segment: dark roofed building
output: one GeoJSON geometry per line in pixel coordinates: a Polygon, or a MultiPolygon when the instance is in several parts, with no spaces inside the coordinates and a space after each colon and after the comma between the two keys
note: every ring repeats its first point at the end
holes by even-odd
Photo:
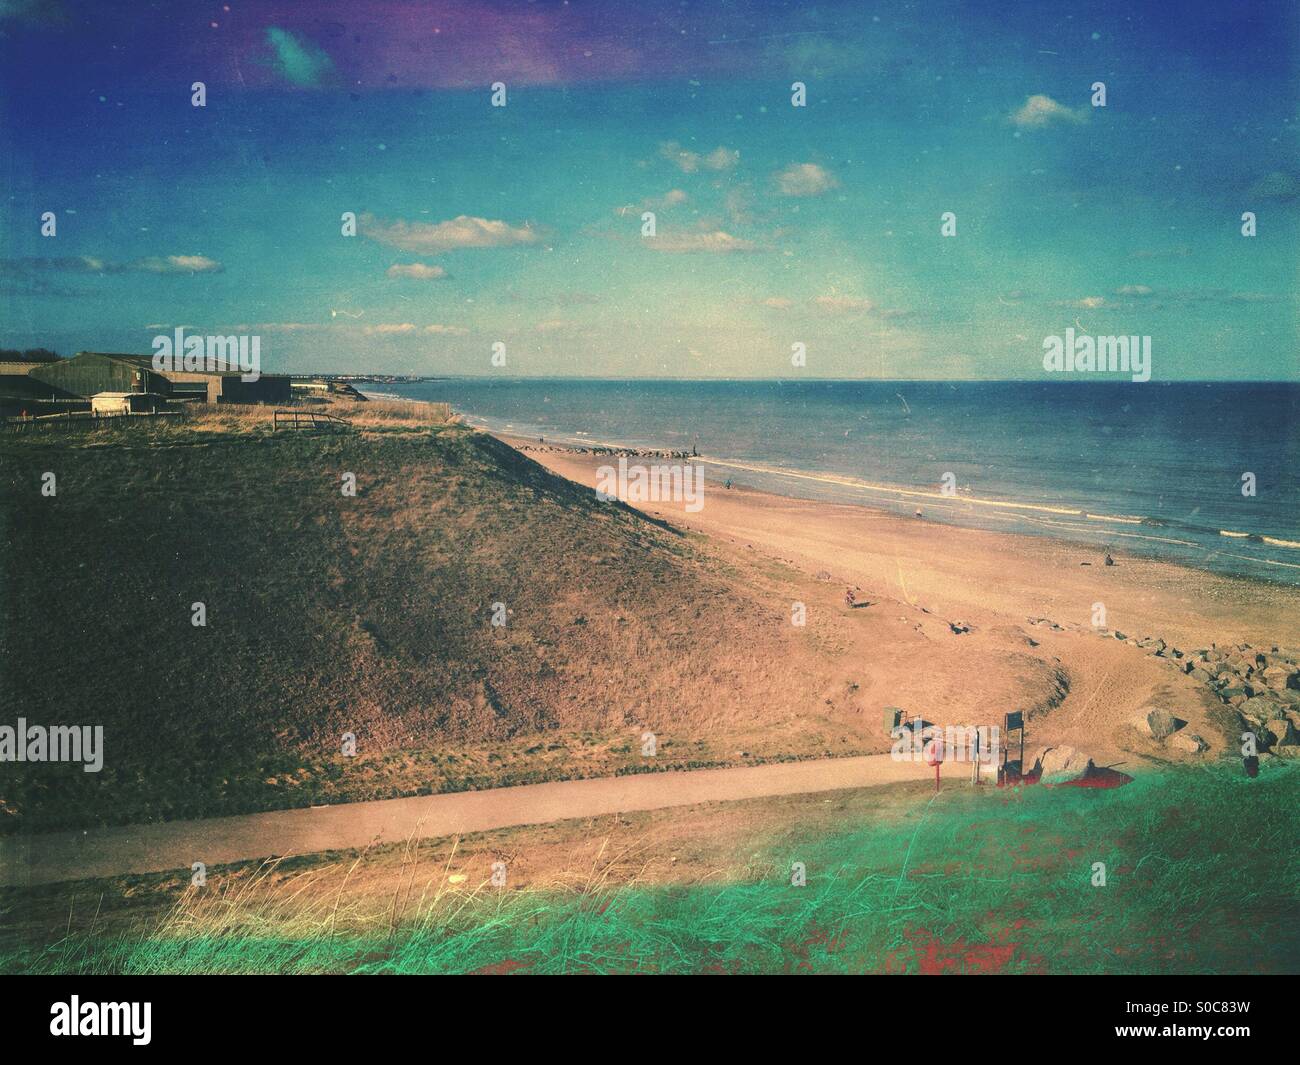
{"type": "Polygon", "coordinates": [[[153,370],[147,357],[107,353],[81,352],[69,359],[40,365],[31,370],[30,377],[67,397],[87,398],[102,392],[146,392],[166,395],[171,392],[170,383],[164,375],[153,370]]]}
{"type": "Polygon", "coordinates": [[[256,381],[244,381],[239,372],[211,371],[161,371],[154,369],[151,355],[81,352],[72,358],[56,363],[38,365],[29,376],[48,387],[70,396],[86,398],[105,392],[127,392],[154,393],[176,399],[190,399],[211,403],[242,403],[247,404],[288,402],[292,394],[290,379],[282,375],[260,375],[256,381]]]}
{"type": "Polygon", "coordinates": [[[244,381],[239,372],[186,372],[168,371],[166,376],[171,384],[172,395],[177,398],[192,396],[210,403],[239,403],[248,404],[288,402],[292,397],[291,378],[281,375],[261,375],[254,381],[244,381]]]}

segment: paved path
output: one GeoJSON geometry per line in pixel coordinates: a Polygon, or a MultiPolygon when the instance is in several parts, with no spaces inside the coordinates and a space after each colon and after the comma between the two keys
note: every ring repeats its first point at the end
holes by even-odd
{"type": "MultiPolygon", "coordinates": [[[[217,818],[0,838],[0,886],[28,885],[138,873],[188,870],[200,860],[210,867],[238,861],[404,841],[409,838],[436,838],[515,826],[711,802],[824,791],[931,778],[933,771],[923,763],[897,762],[886,754],[690,772],[668,772],[561,782],[269,812],[217,818]]],[[[949,765],[944,778],[954,782],[970,779],[968,762],[949,765]]]]}

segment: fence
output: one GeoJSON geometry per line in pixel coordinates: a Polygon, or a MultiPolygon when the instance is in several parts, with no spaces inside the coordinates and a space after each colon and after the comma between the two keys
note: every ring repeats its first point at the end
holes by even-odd
{"type": "Polygon", "coordinates": [[[307,410],[286,410],[276,409],[273,414],[273,430],[277,432],[281,429],[299,431],[345,432],[351,428],[351,423],[347,420],[331,414],[307,410]]]}
{"type": "Polygon", "coordinates": [[[104,413],[88,411],[70,412],[22,417],[9,417],[4,419],[3,428],[7,431],[17,433],[68,431],[75,429],[119,428],[147,420],[160,419],[182,419],[186,415],[182,409],[171,411],[104,413]]]}

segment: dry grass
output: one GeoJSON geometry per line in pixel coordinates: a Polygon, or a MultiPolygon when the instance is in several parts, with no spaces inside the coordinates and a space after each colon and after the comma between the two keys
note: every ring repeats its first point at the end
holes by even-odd
{"type": "Polygon", "coordinates": [[[436,426],[451,423],[454,418],[450,405],[445,403],[416,401],[375,399],[363,404],[339,404],[330,406],[329,413],[349,418],[354,426],[365,427],[380,425],[403,425],[412,423],[422,426],[436,426]]]}
{"type": "Polygon", "coordinates": [[[786,623],[789,593],[742,576],[741,589],[702,545],[554,476],[490,437],[460,427],[330,434],[269,434],[264,408],[204,412],[214,431],[167,430],[165,435],[7,442],[0,492],[11,550],[0,576],[0,714],[102,723],[114,746],[101,775],[33,764],[7,777],[0,792],[0,831],[172,819],[501,785],[639,769],[639,732],[657,733],[663,769],[848,752],[843,725],[829,723],[801,631],[786,623]],[[50,501],[29,489],[46,469],[58,469],[60,494],[50,501]],[[338,737],[355,732],[362,758],[343,758],[338,737]],[[208,626],[191,626],[191,603],[206,603],[208,626]],[[490,624],[496,601],[511,611],[506,627],[490,624]],[[340,492],[343,470],[356,474],[356,495],[340,492]]]}
{"type": "Polygon", "coordinates": [[[459,423],[448,403],[379,399],[362,402],[340,397],[332,397],[326,402],[294,402],[281,407],[245,405],[197,405],[188,409],[185,421],[172,429],[180,434],[186,431],[235,435],[264,435],[274,432],[274,413],[276,409],[326,414],[346,420],[355,430],[427,430],[459,423]]]}
{"type": "Polygon", "coordinates": [[[182,425],[175,427],[178,432],[190,431],[194,432],[245,435],[272,431],[273,419],[273,408],[265,406],[241,405],[204,405],[194,405],[187,409],[187,417],[182,425]]]}

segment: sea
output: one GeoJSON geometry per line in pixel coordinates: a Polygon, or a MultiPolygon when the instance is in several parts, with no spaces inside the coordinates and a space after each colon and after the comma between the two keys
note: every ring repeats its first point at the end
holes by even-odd
{"type": "Polygon", "coordinates": [[[697,451],[706,468],[706,493],[734,484],[800,497],[881,508],[934,521],[1060,538],[1093,550],[1082,558],[1097,561],[1106,550],[1174,560],[1216,572],[1300,586],[1300,384],[1197,382],[980,382],[512,379],[463,378],[371,386],[370,393],[448,402],[473,425],[556,443],[697,451]]]}

